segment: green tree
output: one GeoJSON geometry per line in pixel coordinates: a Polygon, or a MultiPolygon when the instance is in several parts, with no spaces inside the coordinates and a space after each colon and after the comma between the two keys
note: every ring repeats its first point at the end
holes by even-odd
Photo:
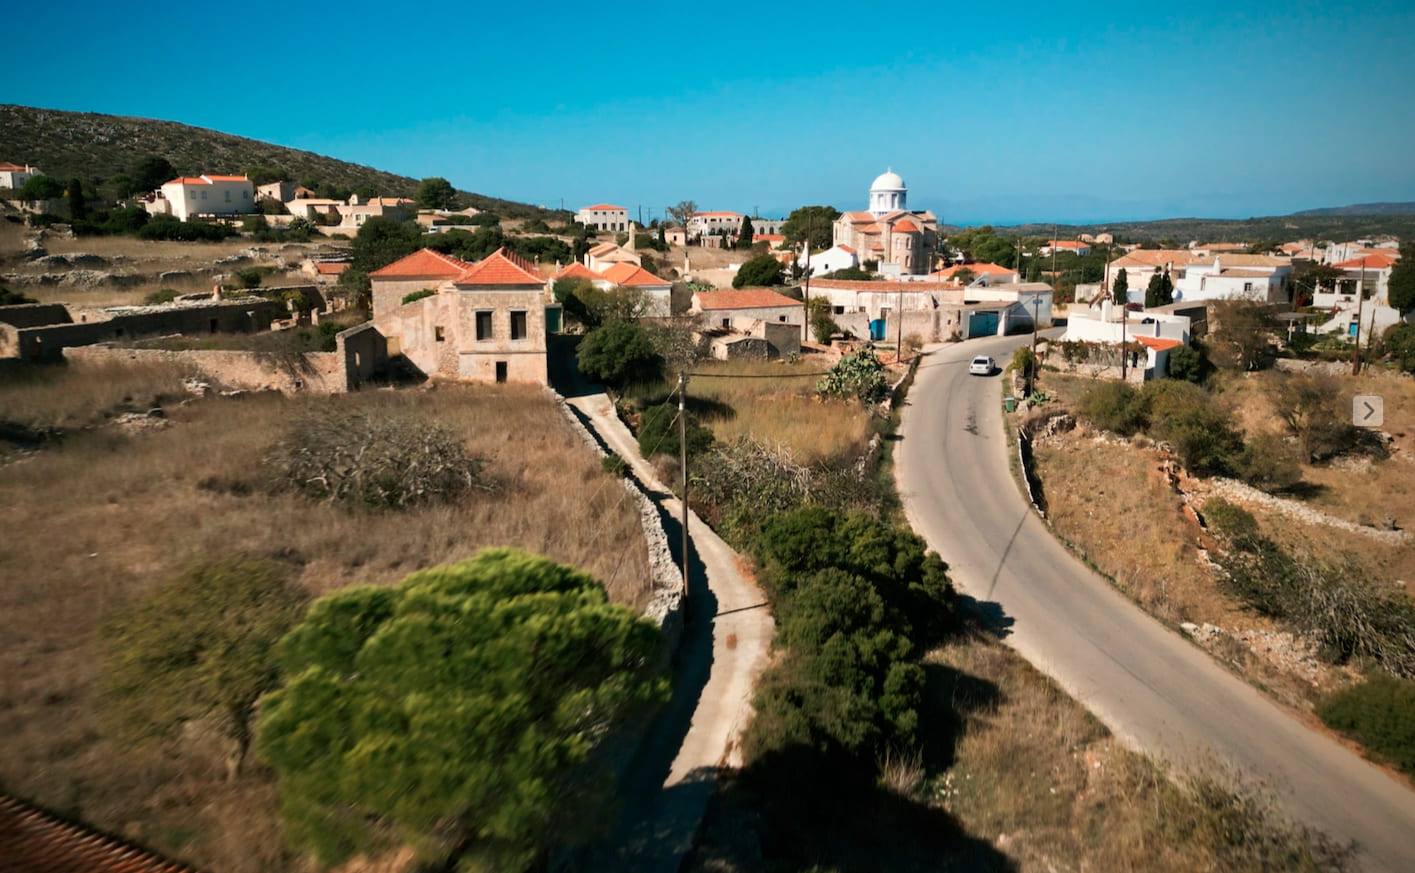
{"type": "Polygon", "coordinates": [[[231,559],[200,564],[164,583],[135,604],[120,611],[103,629],[110,648],[104,681],[112,703],[125,722],[143,734],[166,733],[186,721],[216,714],[236,748],[228,775],[236,777],[250,745],[255,702],[278,683],[275,647],[283,635],[300,619],[307,601],[287,566],[266,560],[231,559]]]}
{"type": "Polygon", "coordinates": [[[87,218],[87,202],[84,195],[82,181],[76,177],[70,181],[67,190],[67,198],[71,221],[81,221],[87,218]]]}
{"type": "Polygon", "coordinates": [[[415,221],[401,222],[384,216],[373,216],[364,223],[353,241],[351,255],[351,268],[364,273],[370,273],[417,251],[422,245],[422,229],[415,221]]]}
{"type": "Polygon", "coordinates": [[[1244,300],[1221,300],[1210,303],[1209,312],[1211,337],[1210,347],[1214,362],[1221,366],[1247,371],[1258,370],[1268,357],[1272,344],[1276,321],[1267,306],[1244,300]]]}
{"type": "Polygon", "coordinates": [[[320,599],[280,646],[285,684],[262,701],[258,748],[279,773],[282,812],[289,836],[328,864],[398,843],[411,844],[425,863],[444,868],[518,871],[532,868],[552,844],[572,843],[593,835],[599,818],[585,814],[610,800],[612,773],[589,762],[599,743],[627,720],[666,700],[668,688],[655,669],[663,642],[656,627],[626,607],[609,603],[601,585],[588,575],[538,556],[495,548],[465,562],[414,573],[394,588],[353,587],[320,599]]]}
{"type": "Polygon", "coordinates": [[[1173,283],[1167,269],[1162,272],[1157,272],[1152,276],[1146,289],[1145,304],[1146,308],[1150,308],[1167,305],[1173,302],[1173,283]]]}
{"type": "Polygon", "coordinates": [[[1113,304],[1121,306],[1126,306],[1128,299],[1128,276],[1125,268],[1120,268],[1112,284],[1112,292],[1113,304]]]}
{"type": "Polygon", "coordinates": [[[661,376],[662,360],[654,347],[651,336],[641,327],[630,321],[616,319],[603,324],[588,333],[580,344],[576,355],[581,372],[611,387],[620,388],[632,383],[647,381],[661,376]]]}
{"type": "Polygon", "coordinates": [[[418,186],[416,193],[416,200],[421,207],[432,209],[452,209],[455,205],[457,197],[456,190],[447,179],[440,177],[430,177],[422,180],[418,186]]]}
{"type": "Polygon", "coordinates": [[[47,200],[56,199],[64,195],[65,189],[64,185],[57,179],[42,175],[35,175],[27,179],[20,190],[21,196],[27,200],[47,200]]]}
{"type": "Polygon", "coordinates": [[[1389,304],[1404,316],[1415,310],[1415,241],[1403,241],[1399,246],[1400,258],[1393,266],[1387,283],[1389,304]]]}
{"type": "Polygon", "coordinates": [[[783,285],[785,278],[783,266],[776,258],[769,254],[755,256],[740,266],[733,278],[732,284],[734,288],[774,286],[783,285]]]}
{"type": "Polygon", "coordinates": [[[832,306],[828,298],[816,296],[811,298],[808,305],[808,317],[812,336],[822,345],[828,345],[838,328],[833,316],[832,306]]]}
{"type": "Polygon", "coordinates": [[[783,223],[781,232],[788,244],[798,246],[809,237],[809,244],[812,250],[828,249],[832,244],[834,223],[842,214],[832,206],[803,206],[791,212],[783,223]]]}
{"type": "MultiPolygon", "coordinates": [[[[678,411],[676,399],[647,408],[642,415],[637,440],[641,455],[646,458],[656,455],[665,455],[675,458],[680,456],[679,428],[677,419],[678,411]]],[[[684,429],[688,444],[687,449],[690,457],[698,457],[712,448],[715,439],[711,430],[690,417],[684,429]]]]}
{"type": "Polygon", "coordinates": [[[155,155],[147,155],[138,161],[131,169],[129,174],[135,182],[139,193],[152,191],[159,188],[165,183],[175,178],[177,174],[172,164],[166,158],[155,155]]]}
{"type": "Polygon", "coordinates": [[[1290,286],[1293,293],[1289,301],[1298,306],[1311,305],[1315,293],[1321,290],[1334,290],[1336,281],[1345,275],[1343,271],[1332,266],[1315,262],[1311,262],[1293,274],[1290,286]]]}
{"type": "Polygon", "coordinates": [[[747,249],[752,246],[754,238],[754,228],[751,220],[749,216],[744,215],[742,221],[739,231],[735,247],[738,249],[747,249]]]}
{"type": "Polygon", "coordinates": [[[1415,324],[1407,323],[1399,323],[1387,329],[1383,337],[1383,342],[1389,356],[1404,372],[1415,373],[1415,324]]]}
{"type": "Polygon", "coordinates": [[[289,180],[289,174],[278,168],[256,165],[245,168],[244,173],[254,186],[259,186],[289,180]]]}
{"type": "Polygon", "coordinates": [[[964,267],[956,270],[953,276],[955,282],[965,286],[970,284],[976,279],[976,275],[970,268],[964,267]]]}
{"type": "Polygon", "coordinates": [[[1199,350],[1189,345],[1182,345],[1171,350],[1167,358],[1168,377],[1196,383],[1201,381],[1204,375],[1205,360],[1199,350]]]}

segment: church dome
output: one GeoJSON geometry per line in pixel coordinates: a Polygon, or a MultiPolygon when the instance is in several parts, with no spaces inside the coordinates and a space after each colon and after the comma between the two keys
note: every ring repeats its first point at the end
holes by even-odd
{"type": "Polygon", "coordinates": [[[871,186],[871,191],[893,191],[904,190],[906,187],[904,181],[900,176],[889,169],[886,173],[882,174],[875,179],[871,186]]]}

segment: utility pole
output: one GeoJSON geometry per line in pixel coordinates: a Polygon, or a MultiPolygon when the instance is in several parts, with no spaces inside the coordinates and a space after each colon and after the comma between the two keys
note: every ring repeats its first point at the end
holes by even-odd
{"type": "Polygon", "coordinates": [[[1053,232],[1051,242],[1052,278],[1054,283],[1057,279],[1056,271],[1057,229],[1055,222],[1053,225],[1053,232]]]}
{"type": "Polygon", "coordinates": [[[1364,283],[1365,257],[1363,256],[1361,262],[1361,271],[1357,289],[1358,309],[1356,323],[1357,329],[1354,343],[1352,376],[1359,375],[1361,362],[1360,353],[1360,342],[1361,322],[1364,298],[1364,283]]]}
{"type": "Polygon", "coordinates": [[[687,377],[686,373],[679,373],[679,421],[681,481],[681,544],[682,566],[682,595],[685,612],[688,608],[689,596],[689,537],[688,528],[689,520],[688,497],[688,462],[686,432],[686,395],[687,377]]]}
{"type": "Polygon", "coordinates": [[[805,249],[804,280],[804,312],[803,339],[809,339],[811,318],[810,309],[810,253],[811,237],[813,230],[813,214],[808,211],[808,232],[804,243],[805,249]]]}
{"type": "Polygon", "coordinates": [[[896,353],[896,360],[902,364],[903,360],[902,332],[903,324],[903,285],[901,282],[898,294],[898,310],[897,314],[898,320],[896,353]]]}
{"type": "Polygon", "coordinates": [[[643,208],[641,204],[637,205],[638,215],[638,224],[641,229],[644,225],[643,220],[643,208]]]}
{"type": "Polygon", "coordinates": [[[1121,345],[1122,367],[1122,382],[1127,381],[1127,373],[1128,351],[1126,347],[1126,326],[1128,319],[1128,302],[1122,305],[1122,330],[1121,345]]]}

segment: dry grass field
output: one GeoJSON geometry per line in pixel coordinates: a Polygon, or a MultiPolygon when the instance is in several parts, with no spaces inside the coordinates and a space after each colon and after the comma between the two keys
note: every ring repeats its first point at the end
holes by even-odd
{"type": "Polygon", "coordinates": [[[833,356],[809,355],[794,364],[778,361],[703,362],[694,371],[713,375],[696,375],[690,380],[689,397],[703,397],[731,407],[732,413],[706,421],[719,441],[730,443],[745,435],[772,446],[789,445],[798,460],[808,464],[823,459],[856,457],[864,451],[870,436],[870,414],[856,402],[818,399],[815,390],[816,379],[837,359],[833,356]]]}
{"type": "MultiPolygon", "coordinates": [[[[294,563],[307,590],[317,595],[354,583],[393,584],[417,568],[468,557],[484,546],[507,545],[547,555],[606,579],[612,598],[639,607],[646,598],[648,567],[638,516],[617,477],[604,473],[545,394],[535,388],[444,386],[431,390],[370,392],[329,398],[217,397],[166,407],[166,425],[130,429],[116,425],[76,430],[57,442],[0,463],[0,640],[0,788],[213,870],[236,872],[305,869],[282,845],[272,776],[257,766],[235,783],[224,782],[223,746],[198,726],[171,740],[136,743],[112,726],[99,689],[104,653],[97,629],[113,611],[198,559],[235,555],[266,556],[294,563]],[[406,416],[440,424],[465,437],[469,450],[484,456],[501,491],[449,504],[391,513],[351,512],[295,494],[269,495],[258,487],[264,453],[295,417],[351,407],[379,417],[406,416]]],[[[78,427],[103,418],[102,410],[169,395],[181,372],[113,371],[84,389],[64,370],[54,370],[49,384],[0,382],[0,417],[78,427]]]]}
{"type": "MultiPolygon", "coordinates": [[[[1253,612],[1225,592],[1199,550],[1208,544],[1196,522],[1182,511],[1181,499],[1159,473],[1162,455],[1143,440],[1127,443],[1080,429],[1038,442],[1034,451],[1052,526],[1082,556],[1151,613],[1172,624],[1187,622],[1216,625],[1230,633],[1209,646],[1215,655],[1280,700],[1305,710],[1326,694],[1358,678],[1351,669],[1327,664],[1283,633],[1280,625],[1253,612]]],[[[1396,449],[1389,459],[1348,458],[1321,465],[1301,465],[1302,488],[1279,498],[1343,521],[1377,528],[1388,513],[1404,528],[1415,521],[1415,381],[1381,377],[1341,378],[1344,393],[1383,394],[1386,412],[1385,431],[1394,436],[1396,449]]],[[[1242,503],[1259,521],[1261,532],[1294,554],[1326,563],[1349,563],[1361,569],[1372,584],[1392,587],[1415,579],[1415,544],[1392,544],[1328,525],[1294,518],[1252,501],[1242,503]]],[[[1245,376],[1228,374],[1217,389],[1235,413],[1235,420],[1249,434],[1278,430],[1273,383],[1283,375],[1269,371],[1245,376]]],[[[1047,373],[1042,384],[1063,402],[1074,402],[1092,381],[1086,377],[1047,373]]]]}

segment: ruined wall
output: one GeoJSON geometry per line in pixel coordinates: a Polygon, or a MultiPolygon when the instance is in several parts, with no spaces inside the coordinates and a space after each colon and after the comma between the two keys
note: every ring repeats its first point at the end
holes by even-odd
{"type": "Polygon", "coordinates": [[[25,328],[44,325],[71,323],[73,320],[66,306],[55,303],[38,303],[0,306],[0,322],[15,328],[25,328]]]}
{"type": "Polygon", "coordinates": [[[434,290],[447,281],[446,277],[438,278],[430,278],[424,277],[398,280],[375,278],[371,280],[372,296],[372,316],[376,318],[392,312],[402,305],[402,299],[408,294],[423,290],[434,290]]]}
{"type": "Polygon", "coordinates": [[[377,374],[385,371],[388,359],[385,338],[372,323],[365,323],[336,334],[336,354],[342,362],[345,375],[345,390],[353,391],[377,374]]]}
{"type": "Polygon", "coordinates": [[[372,325],[387,339],[387,352],[388,356],[401,355],[426,376],[453,379],[458,375],[456,299],[455,294],[439,294],[399,306],[373,318],[372,325]]]}
{"type": "Polygon", "coordinates": [[[7,345],[9,355],[37,362],[52,362],[64,358],[64,349],[109,341],[123,341],[174,334],[190,336],[220,333],[246,333],[269,330],[272,319],[283,316],[287,311],[283,302],[254,298],[191,306],[142,307],[137,311],[109,310],[95,315],[111,314],[107,320],[92,320],[85,322],[52,324],[15,329],[13,338],[7,345]]]}
{"type": "Polygon", "coordinates": [[[350,376],[346,374],[344,353],[340,351],[308,353],[300,355],[278,355],[248,351],[127,349],[103,345],[91,345],[66,349],[64,357],[71,367],[81,368],[111,361],[160,361],[187,367],[198,377],[228,390],[253,391],[272,390],[287,394],[302,393],[331,394],[349,391],[350,376]]]}

